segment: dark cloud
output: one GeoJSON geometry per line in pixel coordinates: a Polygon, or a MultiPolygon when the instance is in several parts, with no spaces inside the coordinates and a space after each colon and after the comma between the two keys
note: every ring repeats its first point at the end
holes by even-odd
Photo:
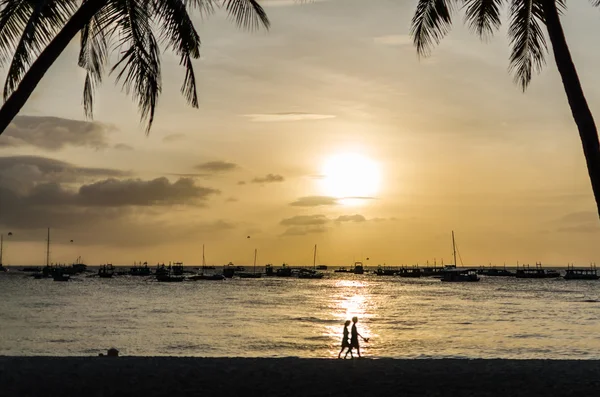
{"type": "Polygon", "coordinates": [[[300,226],[319,225],[323,225],[329,222],[329,219],[324,215],[302,215],[300,216],[295,216],[290,218],[284,219],[280,222],[281,225],[288,226],[300,226]]]}
{"type": "Polygon", "coordinates": [[[181,178],[172,184],[167,178],[163,177],[147,181],[136,179],[121,180],[109,179],[82,186],[79,190],[79,199],[81,204],[87,206],[107,206],[111,207],[126,206],[140,206],[186,204],[198,200],[205,201],[210,195],[220,194],[219,190],[195,185],[194,179],[188,178],[181,178]]]}
{"type": "Polygon", "coordinates": [[[325,196],[307,196],[305,197],[301,197],[289,204],[292,206],[311,207],[320,206],[338,205],[338,199],[333,197],[325,196]]]}
{"type": "Polygon", "coordinates": [[[250,182],[255,183],[271,183],[282,182],[285,180],[283,176],[276,174],[269,174],[264,177],[257,177],[255,178],[250,182]]]}
{"type": "Polygon", "coordinates": [[[120,143],[115,145],[114,144],[114,149],[124,151],[131,151],[135,149],[131,146],[126,144],[120,143]]]}
{"type": "Polygon", "coordinates": [[[177,133],[169,135],[168,135],[162,138],[163,142],[168,143],[176,142],[184,140],[186,137],[186,135],[181,133],[177,133]]]}
{"type": "Polygon", "coordinates": [[[334,221],[339,222],[364,222],[367,220],[366,219],[363,215],[357,214],[353,215],[346,215],[340,216],[334,221]]]}
{"type": "Polygon", "coordinates": [[[97,149],[108,147],[106,134],[113,128],[98,122],[83,121],[51,117],[23,116],[17,116],[2,135],[0,137],[0,148],[7,147],[33,146],[44,149],[56,151],[68,146],[85,147],[89,147],[97,149]]]}
{"type": "Polygon", "coordinates": [[[206,162],[195,166],[195,169],[202,171],[213,173],[226,172],[233,171],[239,168],[237,164],[225,161],[212,161],[210,162],[206,162]]]}
{"type": "Polygon", "coordinates": [[[24,193],[32,189],[35,184],[42,183],[81,183],[101,178],[122,177],[129,176],[128,172],[113,169],[101,168],[79,167],[66,162],[44,157],[32,156],[9,156],[5,157],[0,157],[0,186],[6,187],[17,192],[24,193]]]}

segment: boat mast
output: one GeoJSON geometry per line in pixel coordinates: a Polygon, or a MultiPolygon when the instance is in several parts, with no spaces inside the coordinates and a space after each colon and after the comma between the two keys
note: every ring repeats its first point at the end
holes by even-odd
{"type": "Polygon", "coordinates": [[[454,231],[452,231],[452,238],[453,250],[454,266],[457,267],[456,254],[456,247],[455,242],[454,231]]]}
{"type": "Polygon", "coordinates": [[[315,243],[314,249],[313,262],[313,267],[315,271],[316,269],[316,256],[317,250],[317,246],[315,243]]]}
{"type": "Polygon", "coordinates": [[[48,228],[47,231],[47,241],[46,260],[46,266],[49,266],[50,262],[50,228],[48,228]]]}
{"type": "Polygon", "coordinates": [[[1,234],[0,237],[0,266],[2,266],[3,262],[3,234],[1,234]]]}
{"type": "Polygon", "coordinates": [[[203,246],[203,251],[202,266],[203,270],[205,267],[205,256],[204,243],[203,246]]]}
{"type": "Polygon", "coordinates": [[[256,263],[257,253],[257,249],[255,248],[254,258],[253,273],[256,273],[256,263]]]}

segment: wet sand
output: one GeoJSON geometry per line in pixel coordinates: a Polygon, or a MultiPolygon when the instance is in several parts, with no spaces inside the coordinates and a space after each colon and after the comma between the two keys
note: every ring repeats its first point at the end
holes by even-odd
{"type": "Polygon", "coordinates": [[[600,389],[600,361],[493,360],[409,360],[373,359],[351,360],[284,358],[276,359],[136,357],[0,357],[0,395],[4,397],[21,396],[181,396],[303,396],[483,396],[596,396],[600,389]]]}

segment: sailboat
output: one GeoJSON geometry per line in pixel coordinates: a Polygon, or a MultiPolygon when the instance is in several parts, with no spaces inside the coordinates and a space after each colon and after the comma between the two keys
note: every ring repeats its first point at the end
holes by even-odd
{"type": "Polygon", "coordinates": [[[316,264],[317,246],[316,243],[314,247],[313,262],[313,269],[301,269],[298,273],[298,278],[305,279],[319,279],[323,278],[324,274],[316,271],[317,267],[316,264]]]}
{"type": "Polygon", "coordinates": [[[7,272],[8,270],[7,268],[3,266],[3,235],[0,235],[0,272],[7,272]]]}
{"type": "Polygon", "coordinates": [[[441,281],[446,282],[475,282],[480,280],[475,270],[471,269],[458,269],[457,266],[456,253],[457,253],[455,241],[454,231],[452,231],[452,238],[453,252],[454,264],[446,267],[441,272],[441,281]]]}
{"type": "Polygon", "coordinates": [[[221,274],[204,274],[204,269],[206,269],[205,254],[204,245],[203,243],[202,249],[203,247],[202,264],[202,269],[200,273],[189,277],[189,279],[194,281],[201,280],[215,281],[224,280],[225,276],[221,274]]]}
{"type": "Polygon", "coordinates": [[[254,259],[253,272],[251,273],[247,272],[235,273],[241,278],[261,278],[262,274],[256,272],[257,249],[255,249],[254,254],[254,259]]]}

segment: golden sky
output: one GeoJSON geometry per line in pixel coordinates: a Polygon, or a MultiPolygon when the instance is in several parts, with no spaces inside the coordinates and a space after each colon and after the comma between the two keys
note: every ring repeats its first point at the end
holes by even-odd
{"type": "MultiPolygon", "coordinates": [[[[0,230],[14,234],[6,244],[5,264],[42,263],[45,259],[45,227],[52,227],[52,260],[70,262],[80,254],[88,264],[183,261],[189,265],[201,263],[201,245],[205,244],[209,264],[250,263],[257,247],[260,263],[311,264],[313,244],[319,244],[318,262],[346,266],[357,260],[393,265],[451,261],[451,230],[455,230],[464,265],[533,263],[586,265],[600,258],[600,229],[578,137],[553,59],[523,95],[508,73],[508,46],[505,29],[488,43],[482,43],[462,26],[459,14],[452,32],[429,58],[419,60],[407,34],[415,1],[366,0],[331,0],[299,5],[288,1],[263,1],[272,23],[271,31],[241,32],[220,13],[205,21],[195,16],[203,42],[202,59],[196,63],[201,109],[190,109],[178,92],[184,76],[173,53],[163,56],[163,90],[152,132],[145,136],[134,104],[108,76],[98,95],[94,122],[84,120],[81,100],[83,73],[77,66],[77,43],[73,43],[49,72],[22,113],[0,139],[0,230]]],[[[600,107],[597,10],[575,0],[562,20],[592,111],[600,107]]]]}

